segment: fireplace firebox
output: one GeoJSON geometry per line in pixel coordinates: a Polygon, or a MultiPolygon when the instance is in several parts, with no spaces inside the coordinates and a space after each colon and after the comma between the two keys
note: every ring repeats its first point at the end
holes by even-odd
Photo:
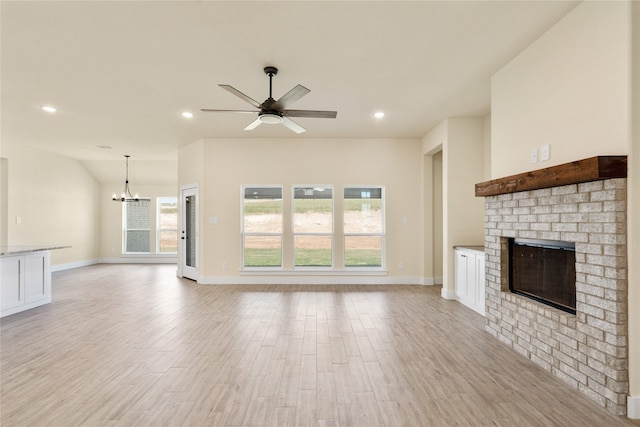
{"type": "Polygon", "coordinates": [[[575,243],[570,242],[532,239],[509,239],[509,288],[512,292],[535,300],[572,314],[576,314],[576,280],[575,257],[575,243]]]}

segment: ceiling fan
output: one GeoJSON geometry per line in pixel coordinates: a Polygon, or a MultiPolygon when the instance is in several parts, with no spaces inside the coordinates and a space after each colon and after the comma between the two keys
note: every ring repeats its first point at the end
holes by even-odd
{"type": "Polygon", "coordinates": [[[204,112],[229,112],[258,114],[258,118],[247,126],[244,130],[251,130],[263,123],[268,124],[282,124],[291,130],[297,133],[305,132],[305,129],[290,118],[291,117],[326,118],[336,118],[338,112],[334,111],[302,110],[295,110],[286,108],[311,91],[299,84],[292,89],[276,101],[272,96],[272,82],[273,76],[277,74],[278,68],[271,66],[264,67],[265,74],[269,76],[269,97],[263,103],[259,103],[230,85],[220,84],[219,86],[247,102],[258,110],[234,110],[200,109],[204,112]]]}

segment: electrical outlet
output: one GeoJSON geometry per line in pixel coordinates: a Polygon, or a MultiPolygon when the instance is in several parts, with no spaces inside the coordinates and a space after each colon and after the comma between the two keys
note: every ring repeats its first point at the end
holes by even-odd
{"type": "Polygon", "coordinates": [[[538,162],[538,150],[534,148],[534,149],[531,150],[530,159],[531,163],[535,163],[538,162]]]}
{"type": "Polygon", "coordinates": [[[222,264],[222,268],[225,270],[229,269],[228,268],[228,264],[225,260],[222,264]]]}
{"type": "Polygon", "coordinates": [[[546,161],[550,159],[550,148],[549,144],[548,144],[541,146],[540,158],[541,156],[541,161],[546,161]]]}
{"type": "Polygon", "coordinates": [[[404,268],[404,264],[401,260],[398,264],[398,268],[399,270],[403,270],[404,268]]]}

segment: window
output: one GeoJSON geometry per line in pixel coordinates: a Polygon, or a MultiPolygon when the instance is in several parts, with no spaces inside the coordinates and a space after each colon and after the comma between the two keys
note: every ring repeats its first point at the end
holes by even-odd
{"type": "Polygon", "coordinates": [[[243,249],[243,267],[282,267],[282,252],[283,210],[282,187],[257,187],[243,187],[243,216],[242,227],[243,249]]]}
{"type": "Polygon", "coordinates": [[[330,186],[307,186],[293,187],[293,228],[294,250],[294,267],[331,267],[333,263],[333,190],[330,186]]]}
{"type": "Polygon", "coordinates": [[[150,217],[150,199],[141,199],[137,202],[132,201],[123,203],[123,224],[124,228],[123,253],[150,253],[151,234],[150,217]]]}
{"type": "Polygon", "coordinates": [[[384,240],[383,187],[351,187],[344,189],[344,263],[345,267],[383,267],[384,240]]]}
{"type": "Polygon", "coordinates": [[[178,219],[178,203],[176,197],[159,197],[157,200],[157,243],[156,248],[158,253],[177,253],[178,243],[178,233],[177,229],[178,219]]]}

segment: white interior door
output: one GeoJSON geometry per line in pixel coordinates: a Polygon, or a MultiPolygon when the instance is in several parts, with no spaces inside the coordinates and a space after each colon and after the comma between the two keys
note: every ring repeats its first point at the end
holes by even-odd
{"type": "Polygon", "coordinates": [[[182,227],[180,240],[181,248],[181,276],[198,281],[198,186],[181,187],[181,208],[182,216],[181,227],[182,227]]]}

